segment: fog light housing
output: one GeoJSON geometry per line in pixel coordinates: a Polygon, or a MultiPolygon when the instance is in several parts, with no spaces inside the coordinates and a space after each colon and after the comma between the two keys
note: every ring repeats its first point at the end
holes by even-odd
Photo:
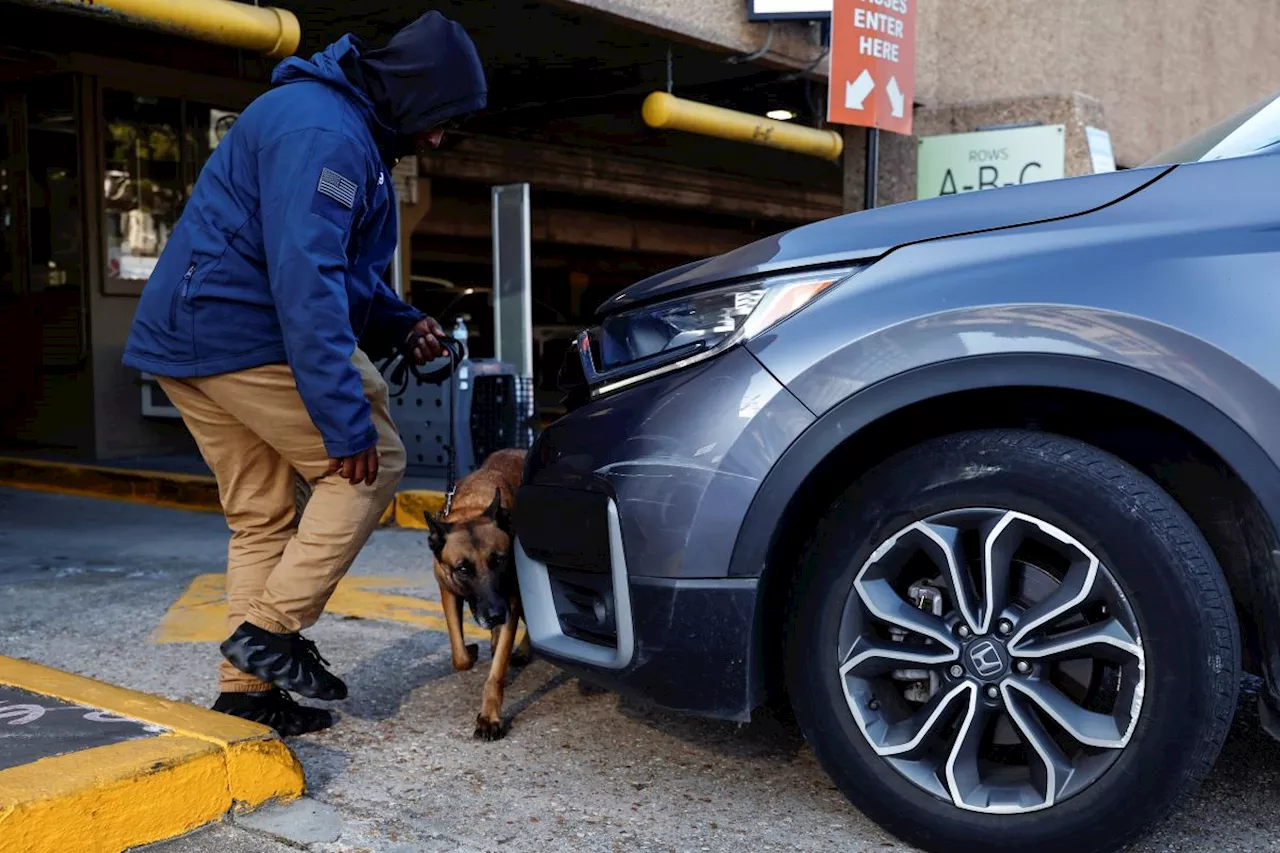
{"type": "Polygon", "coordinates": [[[601,645],[616,645],[617,638],[616,618],[610,573],[579,571],[548,565],[548,573],[555,610],[562,631],[566,636],[601,645]]]}

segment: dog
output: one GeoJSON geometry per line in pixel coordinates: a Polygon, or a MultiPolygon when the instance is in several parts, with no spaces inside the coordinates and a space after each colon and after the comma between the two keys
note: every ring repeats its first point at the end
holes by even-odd
{"type": "Polygon", "coordinates": [[[506,735],[502,711],[506,675],[510,665],[524,665],[532,658],[527,631],[518,648],[514,643],[523,613],[514,569],[512,516],[526,451],[509,449],[493,452],[481,467],[458,482],[449,513],[442,519],[425,512],[434,566],[448,631],[453,667],[457,672],[472,669],[478,657],[478,645],[465,645],[462,626],[464,602],[478,625],[491,631],[492,662],[474,732],[475,738],[492,742],[506,735]]]}

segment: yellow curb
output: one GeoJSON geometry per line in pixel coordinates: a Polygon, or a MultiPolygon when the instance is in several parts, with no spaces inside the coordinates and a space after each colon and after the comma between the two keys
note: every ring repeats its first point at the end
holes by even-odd
{"type": "Polygon", "coordinates": [[[171,734],[79,751],[0,771],[0,853],[37,853],[73,850],[115,852],[178,835],[223,816],[227,811],[252,809],[272,800],[293,800],[305,793],[302,767],[284,743],[267,727],[226,715],[115,686],[13,658],[0,656],[0,683],[165,727],[171,734]]]}
{"type": "Polygon", "coordinates": [[[175,837],[221,818],[231,805],[226,789],[223,755],[213,744],[190,738],[167,735],[64,754],[0,772],[0,853],[64,853],[72,850],[87,853],[117,853],[135,846],[175,837]]]}
{"type": "Polygon", "coordinates": [[[172,508],[222,512],[215,480],[210,476],[116,468],[96,465],[0,456],[0,485],[30,490],[112,499],[172,508]]]}
{"type": "MultiPolygon", "coordinates": [[[[52,493],[117,500],[170,508],[215,512],[222,512],[215,479],[211,476],[116,468],[96,465],[0,456],[0,486],[52,493]]],[[[443,492],[427,490],[405,490],[399,492],[380,517],[380,525],[393,525],[414,529],[426,529],[423,512],[437,512],[444,506],[443,492]]]]}
{"type": "Polygon", "coordinates": [[[394,505],[394,521],[397,526],[412,529],[426,529],[427,525],[424,516],[428,512],[434,514],[440,511],[444,506],[445,494],[437,491],[421,490],[406,490],[397,493],[394,505]]]}

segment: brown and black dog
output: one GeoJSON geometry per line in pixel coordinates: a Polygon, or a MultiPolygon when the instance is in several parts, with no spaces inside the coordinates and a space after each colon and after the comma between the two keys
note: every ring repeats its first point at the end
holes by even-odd
{"type": "Polygon", "coordinates": [[[493,452],[481,467],[458,482],[449,514],[440,520],[426,513],[435,572],[448,629],[453,667],[459,671],[472,669],[478,657],[478,646],[465,644],[462,626],[464,602],[479,625],[491,631],[492,666],[485,684],[481,709],[476,721],[475,738],[492,741],[502,738],[507,732],[501,715],[506,675],[510,665],[527,663],[531,655],[527,632],[518,649],[514,645],[522,612],[512,553],[514,538],[511,521],[526,451],[509,449],[493,452]]]}

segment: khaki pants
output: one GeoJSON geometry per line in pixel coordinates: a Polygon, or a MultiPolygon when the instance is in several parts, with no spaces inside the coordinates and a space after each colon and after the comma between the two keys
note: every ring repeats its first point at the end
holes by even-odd
{"type": "MultiPolygon", "coordinates": [[[[387,386],[367,356],[357,349],[352,360],[360,373],[378,433],[379,470],[375,484],[353,486],[337,475],[327,476],[329,460],[319,433],[308,415],[288,365],[271,365],[211,377],[181,380],[159,379],[163,390],[179,411],[217,481],[221,501],[231,533],[227,565],[228,635],[244,621],[273,632],[296,632],[315,624],[337,585],[376,526],[404,474],[405,450],[391,419],[387,386]],[[294,471],[313,484],[313,492],[300,519],[295,517],[294,471]]],[[[220,668],[220,688],[224,693],[264,690],[270,686],[223,662],[220,668]]]]}

